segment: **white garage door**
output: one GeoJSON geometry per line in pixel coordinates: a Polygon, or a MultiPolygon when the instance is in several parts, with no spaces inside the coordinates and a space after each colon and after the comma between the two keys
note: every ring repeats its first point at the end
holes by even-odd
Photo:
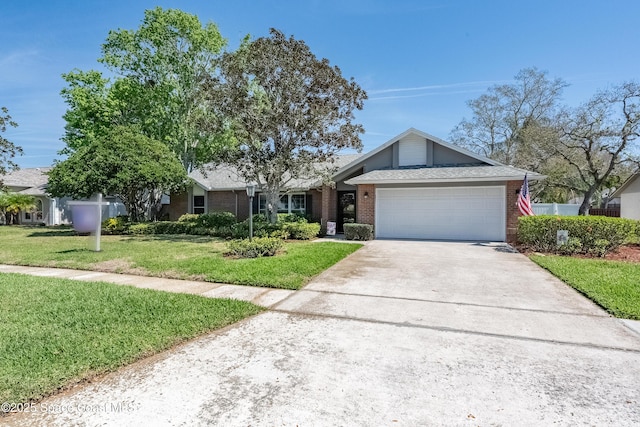
{"type": "Polygon", "coordinates": [[[376,237],[387,238],[407,238],[430,239],[504,241],[506,228],[505,217],[505,188],[501,186],[487,186],[485,187],[410,188],[385,188],[376,190],[376,237]]]}

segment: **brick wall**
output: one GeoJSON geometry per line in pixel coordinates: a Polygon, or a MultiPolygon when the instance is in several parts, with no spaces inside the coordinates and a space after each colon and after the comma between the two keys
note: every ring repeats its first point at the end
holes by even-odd
{"type": "MultiPolygon", "coordinates": [[[[237,191],[238,197],[238,204],[237,219],[241,221],[247,219],[249,216],[250,209],[249,208],[249,197],[247,196],[246,191],[237,191]]],[[[258,193],[255,194],[254,200],[258,198],[258,193]]]]}
{"type": "Polygon", "coordinates": [[[312,199],[312,203],[311,210],[310,214],[313,221],[320,222],[323,216],[322,208],[322,192],[315,190],[309,190],[306,194],[311,195],[312,199]]]}
{"type": "Polygon", "coordinates": [[[368,224],[375,225],[375,185],[371,184],[365,184],[357,186],[356,214],[358,223],[368,224]],[[367,196],[365,199],[365,192],[367,196]]]}
{"type": "Polygon", "coordinates": [[[212,212],[223,211],[230,212],[236,215],[236,195],[238,194],[238,205],[239,203],[239,198],[242,197],[247,198],[246,194],[242,194],[235,193],[231,191],[211,191],[207,193],[207,204],[208,212],[212,212]]]}
{"type": "Polygon", "coordinates": [[[188,212],[188,195],[187,191],[182,193],[170,193],[170,200],[171,202],[168,208],[169,220],[176,221],[179,217],[188,212]]]}
{"type": "Polygon", "coordinates": [[[516,204],[518,197],[517,193],[522,185],[522,181],[508,181],[506,187],[506,241],[510,243],[515,243],[517,235],[518,219],[520,214],[516,204]]]}
{"type": "Polygon", "coordinates": [[[326,185],[322,187],[321,198],[321,225],[325,226],[327,221],[337,221],[337,190],[326,185]]]}

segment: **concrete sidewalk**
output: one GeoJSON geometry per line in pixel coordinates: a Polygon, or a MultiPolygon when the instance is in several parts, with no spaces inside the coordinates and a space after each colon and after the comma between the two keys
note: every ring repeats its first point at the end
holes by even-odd
{"type": "Polygon", "coordinates": [[[290,290],[268,288],[196,281],[113,273],[57,268],[4,265],[0,265],[0,273],[17,273],[45,277],[63,278],[84,281],[94,281],[125,285],[170,292],[194,294],[212,298],[228,298],[246,301],[265,307],[270,307],[280,302],[296,291],[290,290]]]}

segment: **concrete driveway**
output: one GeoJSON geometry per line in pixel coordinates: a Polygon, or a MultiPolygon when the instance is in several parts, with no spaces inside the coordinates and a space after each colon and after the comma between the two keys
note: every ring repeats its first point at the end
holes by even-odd
{"type": "Polygon", "coordinates": [[[289,426],[344,425],[444,425],[477,426],[500,425],[640,425],[640,336],[504,244],[404,241],[373,241],[314,280],[310,285],[281,302],[272,310],[52,398],[37,406],[38,414],[20,414],[0,420],[13,425],[280,425],[289,426]]]}

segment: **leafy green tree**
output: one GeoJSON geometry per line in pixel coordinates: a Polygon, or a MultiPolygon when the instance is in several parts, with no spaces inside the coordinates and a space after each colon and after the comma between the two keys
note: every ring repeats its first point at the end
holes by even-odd
{"type": "Polygon", "coordinates": [[[137,221],[147,218],[156,219],[160,199],[163,193],[182,189],[187,179],[185,170],[172,152],[163,143],[149,138],[138,131],[129,127],[118,126],[109,130],[106,135],[97,137],[91,144],[79,148],[70,155],[68,159],[57,163],[49,173],[47,192],[55,197],[90,198],[95,192],[118,196],[123,202],[132,220],[137,221]]]}
{"type": "Polygon", "coordinates": [[[545,124],[553,117],[558,107],[562,91],[568,84],[561,79],[557,78],[552,80],[547,77],[547,72],[541,71],[534,67],[521,70],[515,77],[515,83],[491,86],[486,93],[475,99],[467,101],[472,113],[472,119],[464,118],[452,131],[450,137],[453,142],[492,159],[519,167],[525,157],[517,152],[525,142],[523,135],[524,130],[530,126],[545,124]]]}
{"type": "Polygon", "coordinates": [[[226,162],[235,166],[246,181],[258,184],[267,198],[268,215],[272,223],[276,221],[280,194],[292,180],[322,177],[324,172],[317,166],[322,163],[330,164],[336,153],[347,148],[361,149],[360,133],[364,132],[362,125],[354,123],[354,110],[362,108],[367,93],[352,79],[348,80],[343,77],[339,68],[331,65],[327,59],[318,59],[303,41],[285,37],[281,32],[271,28],[270,37],[263,37],[244,44],[235,52],[223,54],[220,63],[220,75],[210,81],[208,87],[209,99],[221,113],[237,141],[236,148],[227,152],[224,158],[226,162]]]}
{"type": "Polygon", "coordinates": [[[98,59],[116,76],[112,82],[96,71],[76,71],[63,75],[68,85],[61,93],[70,108],[64,116],[67,123],[64,139],[70,152],[102,135],[112,126],[134,125],[150,138],[163,142],[177,155],[187,172],[211,160],[228,140],[225,134],[214,134],[200,130],[203,122],[211,122],[214,110],[203,97],[200,88],[204,80],[216,72],[215,60],[226,43],[213,23],[202,24],[196,16],[178,10],[157,8],[145,11],[144,21],[137,30],[123,30],[111,31],[102,47],[102,58],[98,59]]]}
{"type": "Polygon", "coordinates": [[[594,196],[602,189],[619,185],[620,179],[617,173],[631,167],[637,170],[640,165],[637,142],[640,137],[640,83],[628,82],[597,93],[587,102],[576,109],[563,111],[557,118],[557,137],[547,139],[547,150],[565,162],[579,178],[584,198],[578,212],[582,215],[587,213],[594,196]]]}
{"type": "Polygon", "coordinates": [[[12,224],[16,224],[16,218],[20,211],[33,211],[36,207],[36,199],[32,196],[8,191],[0,192],[0,215],[4,223],[12,224]]]}
{"type": "Polygon", "coordinates": [[[16,145],[2,136],[2,133],[6,132],[7,127],[18,127],[17,123],[13,121],[6,107],[0,107],[0,177],[6,174],[10,170],[17,169],[17,165],[12,160],[16,154],[22,154],[23,152],[22,148],[16,145]]]}

